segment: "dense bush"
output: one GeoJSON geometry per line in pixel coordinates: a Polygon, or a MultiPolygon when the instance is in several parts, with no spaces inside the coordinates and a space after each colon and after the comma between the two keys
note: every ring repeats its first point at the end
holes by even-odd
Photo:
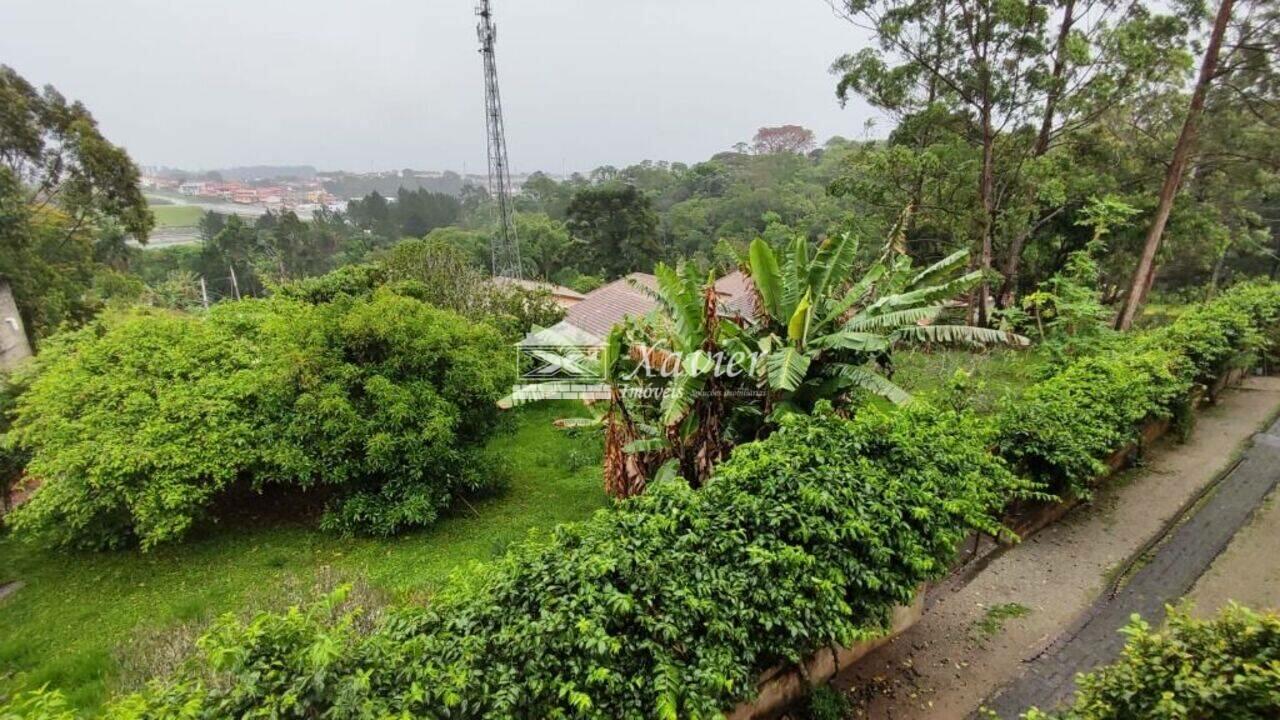
{"type": "Polygon", "coordinates": [[[1121,658],[1117,663],[1079,677],[1077,697],[1068,709],[1048,714],[1034,710],[1023,716],[1028,720],[1173,720],[1187,718],[1212,718],[1222,720],[1270,719],[1280,716],[1280,617],[1255,613],[1237,606],[1230,606],[1214,621],[1199,621],[1179,612],[1171,615],[1166,629],[1158,632],[1137,618],[1125,630],[1129,639],[1121,658]]]}
{"type": "Polygon", "coordinates": [[[1093,481],[1104,471],[1103,460],[1135,439],[1143,421],[1185,415],[1189,410],[1189,394],[1193,383],[1211,387],[1230,367],[1247,366],[1258,359],[1258,352],[1269,347],[1280,317],[1280,284],[1257,283],[1238,286],[1210,302],[1190,307],[1172,323],[1080,359],[1032,388],[1001,413],[998,451],[1020,470],[1055,492],[1086,496],[1093,481]]]}
{"type": "Polygon", "coordinates": [[[331,498],[323,524],[333,528],[382,534],[430,523],[456,493],[477,489],[489,481],[476,447],[495,421],[494,403],[506,379],[504,365],[495,362],[503,343],[494,330],[408,298],[380,291],[371,297],[316,305],[281,299],[246,301],[217,306],[204,317],[142,309],[110,317],[47,346],[17,407],[6,444],[31,453],[26,472],[40,483],[32,498],[5,519],[16,534],[52,545],[111,547],[137,539],[144,548],[183,537],[219,497],[241,484],[258,491],[274,485],[304,490],[322,487],[331,498]]]}
{"type": "Polygon", "coordinates": [[[1174,353],[1158,349],[1138,352],[1120,351],[1079,359],[1058,374],[1029,388],[1016,403],[1011,403],[1000,413],[998,452],[1019,469],[1054,493],[1087,496],[1092,483],[1105,469],[1103,462],[1109,455],[1135,439],[1144,419],[1172,417],[1187,400],[1190,384],[1185,378],[1185,359],[1174,353]]]}
{"type": "Polygon", "coordinates": [[[505,281],[496,282],[474,265],[470,255],[461,248],[440,240],[407,239],[377,254],[375,262],[341,267],[324,275],[286,283],[273,289],[273,295],[312,303],[328,303],[338,298],[367,296],[381,287],[492,325],[508,339],[519,339],[533,328],[552,326],[564,317],[564,309],[558,305],[548,289],[505,281]]]}
{"type": "Polygon", "coordinates": [[[1171,324],[1153,331],[1140,340],[1140,344],[1147,347],[1164,348],[1182,355],[1190,362],[1192,380],[1209,387],[1236,362],[1247,364],[1252,353],[1262,347],[1262,338],[1248,313],[1234,302],[1231,295],[1217,301],[1192,307],[1182,314],[1171,324]]]}
{"type": "Polygon", "coordinates": [[[889,415],[871,412],[851,423],[834,417],[793,418],[769,440],[740,447],[707,487],[696,492],[682,482],[659,482],[647,493],[580,524],[559,527],[550,538],[527,541],[490,566],[459,577],[426,608],[395,612],[367,635],[356,631],[357,615],[332,615],[324,606],[250,620],[223,619],[201,642],[204,659],[167,684],[119,702],[113,712],[125,717],[392,717],[505,718],[509,717],[710,718],[752,694],[759,671],[834,643],[850,643],[883,631],[893,606],[910,602],[922,582],[944,575],[957,545],[971,528],[1001,532],[995,517],[1007,498],[1027,488],[975,438],[989,438],[989,428],[969,415],[913,409],[889,415]]]}

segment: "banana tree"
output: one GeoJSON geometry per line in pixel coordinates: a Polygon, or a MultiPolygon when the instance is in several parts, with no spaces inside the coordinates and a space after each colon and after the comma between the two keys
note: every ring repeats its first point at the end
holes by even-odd
{"type": "Polygon", "coordinates": [[[649,476],[678,473],[696,487],[709,478],[715,464],[737,443],[767,435],[783,413],[809,411],[822,399],[846,409],[855,390],[867,391],[901,404],[911,396],[890,379],[893,349],[908,344],[985,346],[997,343],[1024,345],[1027,339],[1007,332],[940,322],[954,305],[950,301],[980,282],[980,273],[961,273],[968,257],[961,251],[919,271],[890,245],[864,273],[853,278],[857,244],[850,236],[829,238],[811,257],[805,238],[796,239],[781,257],[762,240],[755,240],[741,264],[753,287],[753,312],[748,316],[732,313],[720,304],[712,278],[700,276],[690,265],[675,269],[660,264],[655,270],[656,289],[634,285],[657,301],[658,311],[646,318],[633,318],[615,328],[596,357],[543,358],[577,374],[597,375],[610,388],[608,409],[598,417],[605,430],[605,471],[607,491],[622,498],[642,491],[649,476]]]}
{"type": "Polygon", "coordinates": [[[961,273],[967,261],[967,251],[957,252],[923,269],[914,269],[909,258],[889,247],[858,279],[850,278],[858,244],[849,234],[830,237],[811,258],[807,241],[798,237],[781,257],[760,238],[752,243],[742,267],[755,289],[754,318],[741,332],[755,343],[760,355],[760,381],[769,391],[765,413],[771,419],[786,412],[808,412],[818,400],[837,400],[858,389],[900,404],[910,400],[910,395],[891,380],[893,350],[904,345],[957,345],[980,347],[996,344],[1026,345],[1026,338],[1003,331],[941,322],[957,297],[981,282],[981,272],[961,273]]]}

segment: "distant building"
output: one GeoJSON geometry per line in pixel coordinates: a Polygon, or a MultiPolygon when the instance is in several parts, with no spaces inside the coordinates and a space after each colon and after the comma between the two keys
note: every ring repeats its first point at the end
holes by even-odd
{"type": "Polygon", "coordinates": [[[567,309],[582,301],[586,296],[569,288],[551,283],[503,277],[493,278],[493,284],[501,286],[515,286],[530,290],[545,290],[549,291],[554,301],[561,307],[567,309]]]}
{"type": "Polygon", "coordinates": [[[204,194],[204,183],[189,182],[183,183],[178,187],[179,193],[189,196],[196,196],[204,194]]]}
{"type": "Polygon", "coordinates": [[[8,370],[33,354],[19,313],[8,280],[0,276],[0,370],[8,370]]]}

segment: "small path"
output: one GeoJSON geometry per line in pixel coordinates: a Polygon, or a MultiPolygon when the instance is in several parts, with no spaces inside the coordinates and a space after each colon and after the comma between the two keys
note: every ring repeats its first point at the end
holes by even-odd
{"type": "Polygon", "coordinates": [[[1032,705],[1050,709],[1074,695],[1076,674],[1091,670],[1118,658],[1126,639],[1119,631],[1135,612],[1156,626],[1164,620],[1166,604],[1176,604],[1228,546],[1236,532],[1243,527],[1280,480],[1280,421],[1264,433],[1256,436],[1243,461],[1188,516],[1142,559],[1146,561],[1136,568],[1118,590],[1099,599],[1085,618],[1030,664],[1020,678],[996,696],[987,706],[1003,718],[1013,718],[1032,705]]]}
{"type": "Polygon", "coordinates": [[[1209,485],[1232,465],[1239,451],[1280,410],[1280,378],[1249,378],[1241,389],[1225,393],[1218,404],[1198,413],[1195,431],[1184,445],[1163,439],[1146,454],[1144,467],[1119,477],[1096,494],[1096,499],[999,557],[968,582],[957,578],[934,589],[928,598],[929,610],[917,625],[839,676],[832,684],[855,702],[854,718],[929,720],[953,720],[970,715],[997,691],[1020,676],[1029,663],[1089,613],[1097,598],[1111,587],[1110,579],[1177,517],[1209,485]]]}

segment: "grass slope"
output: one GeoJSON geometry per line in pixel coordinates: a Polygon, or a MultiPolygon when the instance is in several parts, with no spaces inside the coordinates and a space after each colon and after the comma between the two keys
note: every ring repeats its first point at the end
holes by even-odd
{"type": "Polygon", "coordinates": [[[507,461],[512,475],[509,489],[499,497],[472,502],[432,528],[389,541],[341,538],[324,534],[303,523],[275,523],[267,527],[222,527],[187,543],[145,554],[135,552],[65,555],[47,553],[4,539],[0,541],[0,581],[21,580],[26,586],[0,602],[0,695],[45,684],[65,690],[76,705],[89,710],[101,704],[113,690],[129,686],[179,660],[203,625],[218,614],[280,607],[303,599],[316,587],[351,580],[368,586],[367,592],[386,601],[424,598],[455,569],[491,557],[531,530],[586,517],[607,502],[601,488],[599,438],[572,437],[550,425],[554,418],[583,412],[582,406],[567,404],[523,408],[514,414],[512,431],[493,440],[490,450],[507,461]]]}
{"type": "Polygon", "coordinates": [[[151,210],[155,218],[157,228],[172,227],[187,227],[196,226],[204,212],[200,207],[187,205],[151,205],[151,210]]]}

